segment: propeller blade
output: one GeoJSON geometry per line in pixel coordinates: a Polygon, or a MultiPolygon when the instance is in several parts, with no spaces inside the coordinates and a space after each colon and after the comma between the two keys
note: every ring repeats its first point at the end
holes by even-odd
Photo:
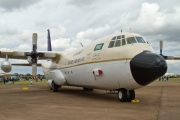
{"type": "Polygon", "coordinates": [[[48,28],[47,32],[48,30],[47,41],[48,39],[47,44],[48,44],[47,47],[47,51],[52,51],[51,43],[50,30],[48,28]]]}
{"type": "Polygon", "coordinates": [[[162,55],[163,43],[162,39],[161,41],[160,39],[160,55],[162,55]]]}
{"type": "Polygon", "coordinates": [[[37,33],[33,33],[32,41],[33,39],[32,44],[37,44],[37,33]]]}
{"type": "Polygon", "coordinates": [[[36,76],[37,74],[37,64],[32,64],[32,76],[36,76]]]}
{"type": "Polygon", "coordinates": [[[164,56],[163,54],[164,59],[167,60],[174,60],[175,59],[174,56],[164,56]]]}
{"type": "Polygon", "coordinates": [[[37,49],[37,33],[33,33],[32,39],[33,51],[36,51],[37,49]]]}

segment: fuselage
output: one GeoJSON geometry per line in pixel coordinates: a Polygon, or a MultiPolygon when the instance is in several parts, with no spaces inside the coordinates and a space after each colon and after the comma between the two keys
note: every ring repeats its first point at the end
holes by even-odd
{"type": "MultiPolygon", "coordinates": [[[[156,60],[159,64],[163,64],[162,66],[158,66],[159,69],[163,68],[165,72],[167,68],[166,62],[158,55],[155,55],[151,46],[144,39],[141,35],[134,33],[117,33],[100,39],[93,42],[89,45],[83,47],[76,50],[65,52],[61,52],[59,57],[55,60],[49,61],[42,64],[42,68],[45,75],[48,80],[55,80],[55,83],[59,85],[66,85],[93,88],[112,90],[117,90],[121,88],[124,88],[128,90],[133,90],[141,87],[148,84],[153,81],[163,73],[155,75],[150,79],[146,81],[141,80],[145,78],[139,77],[142,71],[148,69],[149,71],[157,67],[156,60]],[[147,63],[147,66],[142,62],[148,62],[149,57],[153,59],[150,61],[151,65],[147,63]],[[140,58],[147,55],[148,56],[146,60],[144,61],[140,58]],[[139,60],[142,61],[141,67],[138,67],[139,60]],[[144,65],[146,68],[141,69],[144,65]],[[156,62],[152,62],[153,60],[156,62]],[[137,72],[136,70],[137,67],[137,72]]],[[[150,71],[149,73],[148,71],[147,76],[149,75],[150,71]]]]}

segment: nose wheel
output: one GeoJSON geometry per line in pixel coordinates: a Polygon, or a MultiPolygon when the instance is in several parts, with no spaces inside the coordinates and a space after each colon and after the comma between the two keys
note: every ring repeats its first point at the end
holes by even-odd
{"type": "Polygon", "coordinates": [[[130,101],[135,99],[135,91],[133,90],[127,90],[123,88],[119,90],[118,91],[118,97],[119,101],[124,102],[128,101],[129,103],[130,101]]]}

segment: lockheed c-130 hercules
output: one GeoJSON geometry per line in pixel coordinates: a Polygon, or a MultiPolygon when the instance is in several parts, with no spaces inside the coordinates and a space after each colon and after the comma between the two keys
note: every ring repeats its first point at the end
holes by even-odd
{"type": "Polygon", "coordinates": [[[1,66],[2,70],[5,72],[11,72],[11,65],[32,66],[32,75],[37,75],[37,66],[41,66],[45,76],[47,78],[49,87],[55,92],[57,92],[59,87],[66,85],[69,86],[74,86],[81,87],[87,91],[91,91],[94,89],[98,89],[111,90],[118,91],[118,99],[122,102],[130,101],[135,99],[135,92],[134,90],[142,87],[147,85],[152,82],[166,73],[167,69],[167,64],[165,59],[180,59],[180,57],[166,56],[162,55],[162,41],[160,41],[160,55],[154,53],[152,48],[148,42],[139,34],[134,33],[130,32],[124,32],[118,33],[101,38],[91,43],[90,45],[79,48],[75,50],[66,52],[62,52],[52,51],[51,46],[50,33],[48,29],[48,51],[37,51],[37,33],[33,33],[32,42],[32,52],[25,51],[3,50],[0,51],[0,57],[5,59],[1,66]],[[29,64],[11,64],[7,59],[21,59],[28,60],[29,64]],[[46,60],[48,61],[41,64],[37,63],[38,60],[46,60]]]}

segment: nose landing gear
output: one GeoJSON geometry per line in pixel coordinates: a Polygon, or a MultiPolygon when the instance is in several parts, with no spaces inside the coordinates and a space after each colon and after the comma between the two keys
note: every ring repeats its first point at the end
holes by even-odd
{"type": "Polygon", "coordinates": [[[123,88],[121,89],[119,89],[118,92],[118,97],[119,101],[124,102],[129,101],[127,102],[132,102],[130,101],[135,99],[135,91],[133,90],[127,90],[123,88]]]}

